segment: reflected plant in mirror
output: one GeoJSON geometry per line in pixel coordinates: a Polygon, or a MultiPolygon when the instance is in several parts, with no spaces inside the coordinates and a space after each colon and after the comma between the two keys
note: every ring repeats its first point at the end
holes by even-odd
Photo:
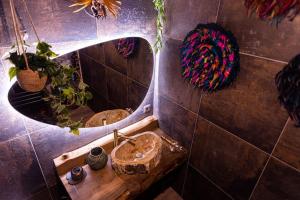
{"type": "Polygon", "coordinates": [[[26,92],[16,83],[10,89],[8,97],[11,104],[14,108],[23,114],[33,119],[46,123],[56,125],[63,127],[73,127],[74,134],[79,134],[78,128],[96,127],[103,126],[115,123],[126,118],[138,108],[143,101],[149,89],[152,78],[153,66],[153,53],[148,42],[141,38],[124,38],[90,46],[55,58],[54,60],[61,68],[61,72],[54,78],[50,81],[48,80],[45,90],[38,92],[26,92]],[[77,86],[78,90],[68,87],[67,83],[77,86]],[[55,93],[55,91],[61,93],[58,99],[55,93]],[[127,43],[123,41],[134,41],[134,45],[130,42],[127,43]],[[60,89],[56,86],[67,86],[60,89]]]}

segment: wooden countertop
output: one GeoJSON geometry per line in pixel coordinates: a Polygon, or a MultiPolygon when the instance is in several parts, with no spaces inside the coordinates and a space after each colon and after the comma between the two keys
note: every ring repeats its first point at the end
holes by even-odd
{"type": "MultiPolygon", "coordinates": [[[[76,150],[67,154],[67,155],[71,155],[72,158],[66,161],[62,162],[62,155],[54,160],[60,178],[70,196],[74,200],[104,200],[127,199],[133,199],[148,188],[154,183],[162,178],[180,165],[186,160],[187,156],[186,150],[171,152],[169,143],[164,141],[161,159],[157,167],[148,174],[124,175],[117,175],[112,168],[110,156],[107,166],[103,169],[97,171],[91,170],[89,166],[82,162],[84,156],[85,157],[87,152],[82,153],[82,149],[87,149],[82,147],[81,150],[76,150]],[[79,163],[87,173],[87,175],[83,181],[76,185],[69,185],[66,179],[66,172],[71,169],[71,165],[76,163],[79,163]],[[78,157],[74,156],[75,153],[81,152],[78,157]]],[[[158,124],[156,119],[152,117],[147,119],[149,123],[144,123],[143,119],[143,127],[140,122],[134,124],[140,126],[129,130],[134,130],[135,134],[144,131],[152,131],[159,135],[166,137],[166,134],[158,128],[158,124]]],[[[112,150],[110,141],[102,145],[109,154],[112,150]]],[[[132,131],[122,131],[127,135],[132,135],[132,131]]]]}

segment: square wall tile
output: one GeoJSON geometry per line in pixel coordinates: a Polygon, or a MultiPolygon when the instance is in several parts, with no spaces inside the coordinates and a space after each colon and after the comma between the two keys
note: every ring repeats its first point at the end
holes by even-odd
{"type": "Polygon", "coordinates": [[[105,43],[104,43],[105,61],[106,66],[115,70],[125,75],[127,75],[128,69],[128,59],[124,58],[120,55],[118,53],[115,47],[114,42],[116,41],[110,41],[105,43]]]}
{"type": "Polygon", "coordinates": [[[300,128],[295,126],[295,124],[290,118],[289,121],[281,137],[279,142],[276,147],[274,152],[273,155],[282,160],[288,163],[299,170],[300,170],[300,128]]]}
{"type": "Polygon", "coordinates": [[[296,17],[292,22],[285,20],[278,25],[278,28],[275,24],[271,25],[269,22],[260,20],[255,13],[252,17],[248,17],[246,8],[244,5],[244,1],[228,0],[222,0],[221,4],[217,22],[232,32],[236,37],[242,52],[253,54],[279,60],[286,61],[290,60],[294,56],[299,53],[300,44],[297,37],[295,36],[300,34],[300,18],[296,17]]]}
{"type": "MultiPolygon", "coordinates": [[[[44,0],[42,1],[26,1],[29,11],[33,19],[33,22],[35,26],[40,39],[45,40],[48,42],[76,41],[81,40],[96,39],[97,35],[96,20],[87,15],[85,12],[73,13],[74,8],[67,8],[72,2],[67,1],[55,0],[44,0]]],[[[26,29],[29,35],[29,43],[35,42],[37,40],[33,31],[29,20],[26,12],[25,11],[23,1],[15,1],[17,12],[20,17],[21,25],[22,29],[26,29]]],[[[12,39],[14,36],[12,21],[12,18],[10,12],[9,1],[2,1],[5,12],[5,15],[8,22],[9,32],[12,39]]]]}
{"type": "Polygon", "coordinates": [[[138,38],[138,43],[136,51],[133,56],[128,59],[128,77],[129,77],[148,87],[149,87],[150,84],[152,79],[154,66],[154,59],[152,50],[151,46],[146,39],[138,38]]]}
{"type": "Polygon", "coordinates": [[[107,84],[108,96],[108,100],[112,102],[116,105],[122,108],[126,108],[127,106],[127,92],[128,94],[127,87],[127,77],[124,75],[116,71],[109,68],[106,68],[106,72],[107,78],[106,76],[107,84]]]}
{"type": "Polygon", "coordinates": [[[0,24],[0,46],[9,46],[11,42],[10,33],[9,34],[8,18],[6,18],[6,12],[7,12],[4,8],[2,0],[0,2],[0,19],[1,17],[0,24]]]}
{"type": "Polygon", "coordinates": [[[143,101],[148,91],[148,88],[145,87],[139,83],[135,81],[128,78],[127,79],[128,100],[128,107],[134,109],[132,110],[136,110],[140,105],[143,101]]]}
{"type": "Polygon", "coordinates": [[[198,112],[201,93],[200,89],[194,87],[182,78],[181,72],[180,59],[180,52],[179,48],[182,42],[178,40],[168,39],[165,43],[161,52],[160,57],[160,61],[158,77],[159,83],[158,82],[159,91],[160,95],[165,96],[171,99],[188,110],[192,111],[196,113],[198,112]]]}
{"type": "MultiPolygon", "coordinates": [[[[23,122],[23,118],[21,114],[17,111],[10,107],[9,110],[7,106],[12,106],[10,105],[2,105],[0,102],[0,125],[1,123],[0,130],[0,142],[3,142],[10,139],[17,137],[17,136],[21,136],[26,134],[26,129],[23,122]]],[[[3,98],[7,98],[6,96],[3,98]]]]}
{"type": "Polygon", "coordinates": [[[103,43],[102,43],[94,45],[78,50],[81,51],[79,52],[88,56],[97,62],[104,65],[105,63],[104,45],[103,43]]]}
{"type": "Polygon", "coordinates": [[[212,183],[195,170],[193,167],[189,166],[183,195],[184,200],[198,200],[202,199],[213,200],[229,200],[232,199],[219,189],[212,183]]]}
{"type": "Polygon", "coordinates": [[[5,142],[1,142],[0,145],[0,184],[1,191],[0,194],[0,199],[6,200],[11,199],[26,199],[31,198],[35,194],[39,192],[45,187],[45,183],[37,161],[32,147],[29,140],[28,136],[23,136],[16,139],[5,142]]]}
{"type": "Polygon", "coordinates": [[[288,118],[288,115],[284,109],[279,105],[277,91],[274,79],[277,72],[281,70],[283,64],[262,59],[256,58],[251,56],[241,55],[241,69],[236,80],[229,87],[214,93],[205,95],[202,99],[201,102],[199,114],[208,120],[218,125],[239,137],[245,140],[267,152],[271,152],[288,118]]]}
{"type": "Polygon", "coordinates": [[[83,77],[84,82],[90,86],[97,94],[107,99],[108,98],[107,89],[107,83],[106,85],[107,79],[107,75],[106,68],[102,64],[98,63],[88,56],[84,54],[80,53],[80,59],[83,77]]]}
{"type": "Polygon", "coordinates": [[[300,195],[299,191],[300,185],[300,172],[296,171],[284,164],[272,158],[269,163],[260,180],[255,190],[251,199],[254,200],[259,200],[263,199],[270,200],[282,200],[284,199],[289,200],[293,200],[300,199],[300,195]]]}
{"type": "Polygon", "coordinates": [[[185,1],[179,0],[165,0],[166,14],[166,23],[165,34],[169,37],[180,40],[183,40],[187,33],[193,29],[200,23],[208,23],[215,22],[217,17],[217,13],[220,0],[189,0],[185,1]]]}
{"type": "Polygon", "coordinates": [[[257,181],[268,158],[267,154],[229,133],[223,130],[200,117],[199,117],[192,147],[192,151],[190,161],[191,165],[193,166],[234,198],[237,199],[248,199],[257,181]]]}
{"type": "Polygon", "coordinates": [[[161,96],[159,96],[158,111],[158,115],[159,125],[162,130],[171,137],[179,142],[188,150],[190,149],[197,117],[197,115],[196,114],[189,111],[167,99],[161,96]]]}

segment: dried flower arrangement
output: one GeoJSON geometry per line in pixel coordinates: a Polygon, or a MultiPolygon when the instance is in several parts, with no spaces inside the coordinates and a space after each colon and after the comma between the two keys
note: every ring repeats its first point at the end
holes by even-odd
{"type": "Polygon", "coordinates": [[[220,25],[213,23],[209,24],[200,24],[186,36],[180,48],[181,56],[182,77],[187,80],[196,87],[200,88],[204,91],[212,92],[213,91],[219,90],[232,83],[232,82],[236,77],[239,70],[239,48],[235,38],[232,33],[223,29],[220,25]]]}
{"type": "Polygon", "coordinates": [[[295,121],[296,125],[296,126],[300,126],[300,55],[297,55],[277,74],[275,80],[279,94],[278,98],[280,102],[288,112],[291,118],[295,121]]]}
{"type": "Polygon", "coordinates": [[[276,23],[277,24],[281,22],[284,18],[287,18],[292,21],[297,15],[299,13],[300,9],[300,1],[298,0],[245,0],[245,5],[248,10],[249,14],[254,13],[256,13],[260,19],[265,20],[271,20],[271,21],[276,23]]]}
{"type": "Polygon", "coordinates": [[[90,6],[94,16],[94,17],[99,18],[106,18],[107,14],[107,10],[115,17],[117,17],[118,14],[120,9],[121,3],[121,1],[115,0],[77,0],[77,2],[69,6],[70,7],[82,6],[80,8],[74,11],[74,13],[78,12],[90,6]]]}

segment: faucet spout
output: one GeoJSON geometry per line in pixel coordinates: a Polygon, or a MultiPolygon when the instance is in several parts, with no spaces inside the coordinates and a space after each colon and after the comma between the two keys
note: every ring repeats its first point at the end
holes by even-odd
{"type": "Polygon", "coordinates": [[[117,147],[119,143],[119,138],[121,138],[126,139],[130,141],[130,144],[134,144],[133,145],[135,144],[131,141],[136,141],[136,139],[131,138],[121,134],[122,133],[119,133],[117,129],[115,129],[113,130],[114,134],[114,147],[117,147]]]}

